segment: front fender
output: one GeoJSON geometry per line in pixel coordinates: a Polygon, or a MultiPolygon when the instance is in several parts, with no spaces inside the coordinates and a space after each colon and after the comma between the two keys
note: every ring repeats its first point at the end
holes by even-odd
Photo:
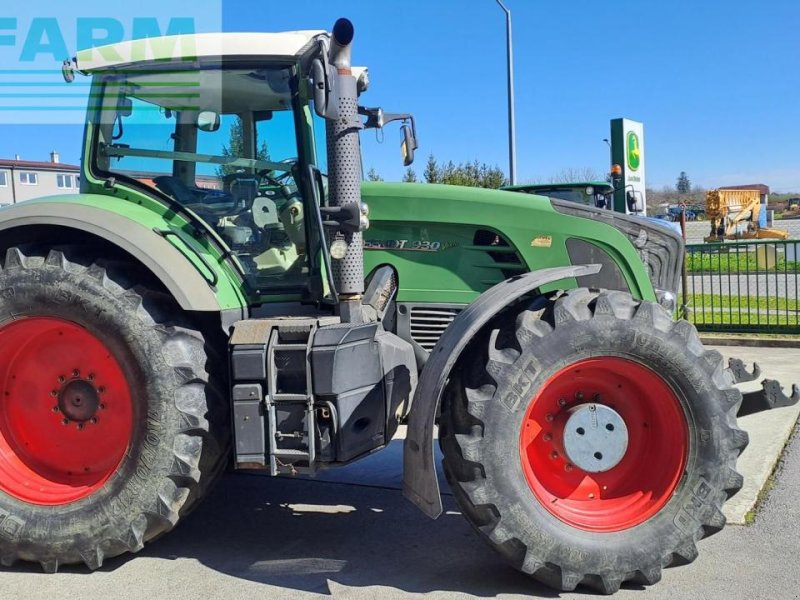
{"type": "Polygon", "coordinates": [[[239,294],[215,259],[186,234],[152,211],[129,202],[121,202],[101,197],[107,207],[95,200],[94,196],[77,196],[68,198],[51,198],[24,202],[0,211],[0,239],[18,229],[32,229],[43,226],[58,227],[99,237],[127,252],[153,273],[164,285],[183,309],[191,311],[218,311],[241,306],[244,302],[235,297],[239,294]]]}
{"type": "Polygon", "coordinates": [[[432,351],[420,376],[408,422],[407,436],[404,447],[404,477],[403,494],[434,520],[442,513],[442,505],[434,461],[434,428],[442,393],[449,377],[450,372],[469,342],[498,312],[511,305],[525,295],[545,285],[565,279],[595,274],[600,271],[601,265],[573,265],[539,270],[512,278],[491,288],[459,314],[446,330],[432,351]]]}

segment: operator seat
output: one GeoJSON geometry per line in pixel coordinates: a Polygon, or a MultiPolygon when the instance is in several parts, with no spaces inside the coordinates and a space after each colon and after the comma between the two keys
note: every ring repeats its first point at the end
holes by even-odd
{"type": "Polygon", "coordinates": [[[170,196],[179,202],[184,205],[197,203],[200,199],[199,195],[178,178],[171,176],[160,176],[153,179],[154,183],[159,190],[170,196]]]}

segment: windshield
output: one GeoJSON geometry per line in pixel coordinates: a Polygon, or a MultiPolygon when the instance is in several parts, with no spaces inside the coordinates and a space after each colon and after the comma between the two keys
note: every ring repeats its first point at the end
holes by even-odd
{"type": "Polygon", "coordinates": [[[95,167],[108,176],[119,176],[172,198],[207,222],[226,241],[238,259],[254,292],[265,293],[307,286],[308,275],[303,199],[295,181],[299,156],[295,115],[292,100],[293,75],[290,68],[260,69],[210,69],[198,71],[167,71],[135,72],[106,79],[95,151],[95,167]]]}
{"type": "Polygon", "coordinates": [[[587,194],[587,186],[576,187],[563,187],[540,189],[530,192],[552,198],[600,208],[611,208],[613,203],[612,200],[612,190],[608,189],[596,188],[593,194],[587,194]]]}

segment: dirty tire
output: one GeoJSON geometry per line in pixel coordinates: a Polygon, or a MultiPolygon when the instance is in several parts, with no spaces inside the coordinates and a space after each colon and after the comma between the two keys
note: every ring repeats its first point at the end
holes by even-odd
{"type": "Polygon", "coordinates": [[[72,246],[55,249],[30,247],[8,249],[0,271],[0,354],[6,359],[0,370],[0,443],[10,458],[0,460],[0,562],[8,567],[18,560],[39,562],[46,572],[55,572],[63,564],[83,563],[92,570],[101,567],[105,559],[141,550],[145,543],[172,529],[200,498],[222,468],[228,447],[225,403],[216,371],[219,361],[206,346],[204,336],[165,292],[138,285],[135,266],[88,258],[91,254],[72,246]],[[59,446],[59,454],[51,451],[46,439],[59,446]],[[7,350],[10,341],[21,350],[7,350]],[[27,414],[18,409],[26,401],[27,414]]]}
{"type": "Polygon", "coordinates": [[[445,392],[440,434],[446,475],[465,516],[482,536],[517,568],[556,590],[569,591],[582,584],[606,594],[615,592],[626,580],[646,585],[659,582],[664,567],[692,562],[697,556],[696,542],[724,527],[723,503],[741,488],[742,479],[735,469],[737,458],[747,444],[747,434],[736,426],[736,413],[742,398],[717,351],[704,350],[693,326],[685,321],[675,322],[667,311],[654,303],[634,301],[628,294],[577,289],[553,298],[539,298],[525,310],[502,317],[466,351],[445,392]],[[589,376],[575,370],[576,366],[609,369],[608,377],[590,377],[604,394],[594,396],[613,404],[622,415],[651,410],[651,423],[626,422],[630,437],[627,453],[619,464],[605,473],[584,473],[571,463],[566,446],[553,446],[548,457],[537,454],[552,427],[561,427],[575,408],[589,401],[580,391],[568,396],[563,391],[573,384],[594,394],[589,376]],[[590,496],[568,478],[579,473],[595,482],[610,477],[614,484],[590,496]],[[618,367],[635,375],[625,382],[628,394],[608,389],[618,367]],[[649,484],[656,492],[637,509],[623,507],[649,484]],[[673,480],[659,477],[662,464],[643,464],[635,456],[643,453],[673,470],[673,480]],[[667,394],[642,393],[639,375],[667,394]],[[543,410],[548,413],[539,432],[537,423],[527,424],[543,410]],[[622,501],[619,505],[607,502],[617,494],[622,501]],[[685,432],[675,443],[675,430],[685,432]]]}

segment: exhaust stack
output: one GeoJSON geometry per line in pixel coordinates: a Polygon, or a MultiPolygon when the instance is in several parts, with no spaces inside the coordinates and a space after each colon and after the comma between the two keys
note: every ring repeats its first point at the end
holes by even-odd
{"type": "MultiPolygon", "coordinates": [[[[343,208],[354,205],[359,212],[361,208],[361,190],[362,172],[359,136],[362,126],[358,114],[358,97],[357,80],[352,74],[351,65],[352,43],[355,29],[349,20],[342,18],[337,21],[333,29],[329,57],[329,61],[336,69],[339,117],[336,121],[326,121],[328,168],[328,182],[331,205],[343,208]]],[[[363,236],[361,232],[349,232],[337,231],[330,241],[342,239],[347,243],[348,249],[343,258],[333,261],[332,269],[339,296],[340,315],[343,322],[363,323],[362,298],[364,288],[363,236]]]]}

